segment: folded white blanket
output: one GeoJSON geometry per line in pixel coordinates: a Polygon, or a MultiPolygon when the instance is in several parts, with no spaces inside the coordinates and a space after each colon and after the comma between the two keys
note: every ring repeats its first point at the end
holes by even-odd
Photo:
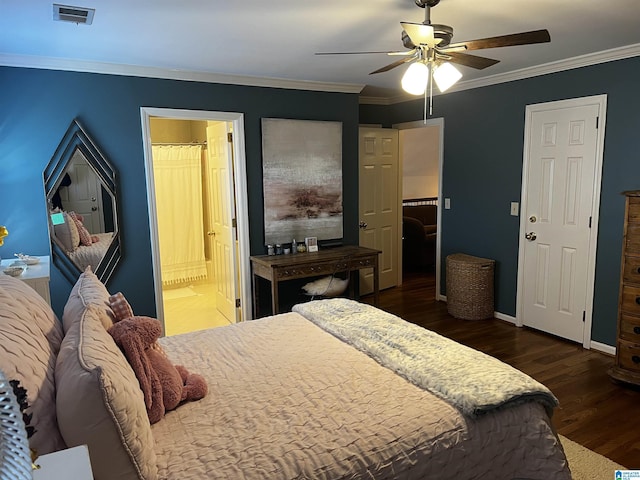
{"type": "Polygon", "coordinates": [[[544,405],[550,414],[559,402],[548,388],[527,375],[495,358],[463,345],[369,305],[342,298],[309,302],[295,305],[293,309],[323,329],[365,353],[382,365],[394,371],[416,385],[446,400],[466,415],[476,416],[507,405],[531,401],[537,401],[544,405]]]}

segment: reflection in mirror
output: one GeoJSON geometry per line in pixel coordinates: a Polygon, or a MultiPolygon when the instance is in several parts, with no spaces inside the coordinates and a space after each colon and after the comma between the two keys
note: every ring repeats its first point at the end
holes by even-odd
{"type": "Polygon", "coordinates": [[[48,209],[50,237],[54,262],[69,281],[75,283],[80,273],[89,265],[103,283],[107,282],[116,267],[120,257],[120,245],[116,209],[115,171],[77,121],[74,119],[44,172],[44,178],[48,209]]]}

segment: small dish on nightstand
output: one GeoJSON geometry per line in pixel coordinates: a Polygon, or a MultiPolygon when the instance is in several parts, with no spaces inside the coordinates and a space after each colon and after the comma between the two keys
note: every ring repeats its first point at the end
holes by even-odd
{"type": "Polygon", "coordinates": [[[4,274],[9,275],[13,277],[17,277],[21,275],[24,271],[24,267],[16,266],[8,266],[10,267],[6,267],[2,270],[4,274]]]}
{"type": "Polygon", "coordinates": [[[15,256],[28,265],[34,265],[39,263],[40,259],[41,258],[33,256],[27,255],[25,255],[21,253],[16,253],[15,256]]]}

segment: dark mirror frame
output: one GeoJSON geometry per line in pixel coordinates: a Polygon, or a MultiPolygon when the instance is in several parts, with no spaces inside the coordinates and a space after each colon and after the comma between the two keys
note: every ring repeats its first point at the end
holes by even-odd
{"type": "MultiPolygon", "coordinates": [[[[49,202],[61,183],[68,165],[76,150],[81,152],[113,200],[113,237],[110,245],[99,264],[93,271],[102,282],[106,284],[117,266],[121,257],[121,246],[117,210],[118,198],[116,194],[117,189],[116,180],[116,171],[75,118],[66,132],[54,154],[43,173],[47,207],[47,216],[49,216],[49,202]]],[[[49,220],[50,236],[53,262],[67,279],[74,284],[82,272],[78,266],[71,260],[62,246],[58,244],[54,234],[51,230],[53,226],[49,220]]]]}

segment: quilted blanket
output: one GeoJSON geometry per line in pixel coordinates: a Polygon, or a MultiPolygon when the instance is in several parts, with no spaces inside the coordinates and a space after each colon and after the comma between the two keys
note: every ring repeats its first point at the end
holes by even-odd
{"type": "Polygon", "coordinates": [[[438,396],[453,405],[466,415],[477,416],[498,408],[528,401],[537,401],[546,407],[550,415],[559,402],[548,388],[522,372],[490,356],[465,346],[371,306],[343,298],[314,301],[294,306],[293,310],[333,335],[363,352],[416,385],[438,396]]]}
{"type": "Polygon", "coordinates": [[[544,407],[533,401],[474,417],[466,416],[450,404],[407,380],[298,314],[292,312],[272,317],[159,339],[171,361],[204,376],[209,386],[209,394],[202,400],[185,403],[167,414],[163,420],[151,426],[158,463],[158,480],[244,479],[248,480],[431,480],[450,478],[473,480],[501,479],[571,480],[565,457],[544,407]]]}

